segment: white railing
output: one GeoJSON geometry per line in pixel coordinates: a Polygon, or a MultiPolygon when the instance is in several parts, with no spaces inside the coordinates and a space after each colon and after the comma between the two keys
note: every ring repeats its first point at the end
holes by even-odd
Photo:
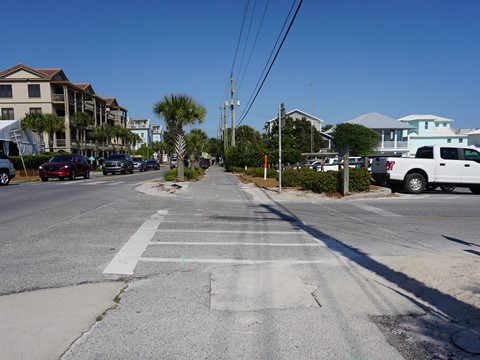
{"type": "Polygon", "coordinates": [[[380,148],[383,149],[407,149],[408,147],[408,141],[385,141],[380,144],[380,148]]]}
{"type": "Polygon", "coordinates": [[[55,102],[64,102],[64,95],[62,94],[52,94],[52,101],[55,102]]]}

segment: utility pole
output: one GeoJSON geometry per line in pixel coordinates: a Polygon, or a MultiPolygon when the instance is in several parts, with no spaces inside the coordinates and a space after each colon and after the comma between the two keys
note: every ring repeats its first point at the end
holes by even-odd
{"type": "MultiPolygon", "coordinates": [[[[310,83],[311,95],[311,115],[314,116],[314,108],[313,91],[313,83],[310,83]]],[[[310,152],[313,153],[313,145],[314,141],[313,130],[313,119],[311,119],[311,139],[311,147],[310,152]]]]}
{"type": "Polygon", "coordinates": [[[226,149],[228,145],[228,136],[227,119],[227,115],[226,110],[228,106],[228,101],[225,101],[223,107],[223,126],[224,132],[223,136],[224,142],[224,153],[226,153],[226,149]]]}
{"type": "Polygon", "coordinates": [[[278,113],[278,120],[279,142],[279,146],[278,150],[279,158],[279,193],[281,193],[282,189],[282,132],[281,132],[285,115],[285,108],[283,103],[282,102],[279,106],[278,113]]]}
{"type": "Polygon", "coordinates": [[[233,71],[231,74],[231,97],[230,101],[231,115],[232,139],[231,142],[231,146],[235,146],[235,111],[234,92],[234,88],[233,71]]]}

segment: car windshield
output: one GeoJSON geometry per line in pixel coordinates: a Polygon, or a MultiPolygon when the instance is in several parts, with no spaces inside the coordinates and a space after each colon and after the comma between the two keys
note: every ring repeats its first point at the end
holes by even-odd
{"type": "Polygon", "coordinates": [[[141,162],[142,160],[142,158],[133,158],[133,161],[136,162],[141,162]]]}
{"type": "Polygon", "coordinates": [[[50,162],[73,162],[73,156],[71,155],[54,155],[50,160],[50,162]]]}
{"type": "Polygon", "coordinates": [[[125,156],[120,154],[116,155],[110,155],[108,158],[108,160],[124,160],[125,158],[125,156]]]}
{"type": "Polygon", "coordinates": [[[147,163],[151,164],[155,164],[157,162],[154,160],[148,160],[147,163]]]}

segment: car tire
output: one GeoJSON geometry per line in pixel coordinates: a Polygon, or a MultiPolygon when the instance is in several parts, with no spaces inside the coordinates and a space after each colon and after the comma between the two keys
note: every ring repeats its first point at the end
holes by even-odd
{"type": "Polygon", "coordinates": [[[128,172],[131,174],[133,174],[134,173],[134,169],[133,168],[128,172]]]}
{"type": "Polygon", "coordinates": [[[41,180],[42,182],[46,182],[50,179],[47,177],[42,177],[41,180]]]}
{"type": "Polygon", "coordinates": [[[11,179],[10,174],[5,170],[0,170],[0,186],[5,186],[9,184],[11,179]]]}
{"type": "Polygon", "coordinates": [[[90,177],[90,171],[87,170],[84,175],[84,179],[89,179],[90,177]]]}
{"type": "Polygon", "coordinates": [[[103,170],[103,175],[108,175],[108,172],[104,171],[103,170]]]}
{"type": "Polygon", "coordinates": [[[73,169],[69,177],[70,180],[76,180],[76,171],[74,170],[73,169]]]}
{"type": "Polygon", "coordinates": [[[411,173],[406,176],[403,183],[404,189],[407,192],[413,194],[418,194],[424,191],[424,190],[426,186],[426,181],[423,175],[422,175],[418,173],[411,173]]]}

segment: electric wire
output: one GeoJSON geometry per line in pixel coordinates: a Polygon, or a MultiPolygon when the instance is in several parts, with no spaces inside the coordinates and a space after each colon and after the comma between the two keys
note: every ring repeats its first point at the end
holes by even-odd
{"type": "Polygon", "coordinates": [[[262,28],[263,23],[269,3],[269,0],[267,0],[262,16],[258,29],[256,34],[255,39],[253,44],[245,67],[243,73],[240,78],[237,89],[237,95],[239,92],[242,84],[247,70],[249,66],[251,58],[257,42],[261,28],[262,28]]]}
{"type": "MultiPolygon", "coordinates": [[[[261,82],[260,86],[255,88],[254,93],[253,100],[251,96],[245,111],[241,115],[241,119],[237,122],[236,127],[240,125],[243,121],[247,115],[249,111],[253,105],[267,78],[271,70],[286,39],[300,9],[303,2],[303,0],[300,1],[287,29],[280,44],[270,65],[262,81],[261,82]]],[[[293,8],[296,1],[292,5],[293,8]]],[[[283,31],[284,26],[281,30],[283,31]]],[[[289,16],[291,12],[290,10],[289,16]]],[[[284,24],[285,25],[286,21],[284,24]]],[[[263,71],[262,74],[263,76],[263,71]]]]}

